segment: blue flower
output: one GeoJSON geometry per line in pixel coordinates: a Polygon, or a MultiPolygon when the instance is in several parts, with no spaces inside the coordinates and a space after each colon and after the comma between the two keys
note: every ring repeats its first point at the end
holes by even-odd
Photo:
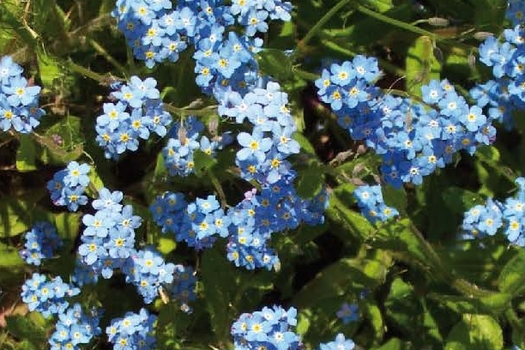
{"type": "Polygon", "coordinates": [[[343,303],[341,306],[340,310],[337,311],[336,316],[342,320],[345,325],[353,321],[357,321],[359,317],[359,308],[357,304],[353,304],[343,303]]]}
{"type": "Polygon", "coordinates": [[[250,134],[243,132],[239,133],[237,137],[238,142],[243,148],[237,152],[237,159],[241,161],[248,159],[248,157],[253,156],[257,159],[258,163],[262,163],[266,157],[265,152],[271,149],[272,143],[271,139],[263,137],[263,133],[255,130],[250,134]]]}
{"type": "Polygon", "coordinates": [[[336,337],[334,341],[328,343],[320,344],[319,350],[353,350],[355,346],[355,343],[350,339],[345,339],[345,336],[341,333],[339,333],[336,337]]]}
{"type": "Polygon", "coordinates": [[[35,223],[31,230],[26,233],[24,237],[25,239],[24,249],[19,252],[21,256],[28,264],[40,266],[42,260],[52,258],[58,248],[64,244],[58,235],[54,226],[47,222],[44,221],[35,223]]]}

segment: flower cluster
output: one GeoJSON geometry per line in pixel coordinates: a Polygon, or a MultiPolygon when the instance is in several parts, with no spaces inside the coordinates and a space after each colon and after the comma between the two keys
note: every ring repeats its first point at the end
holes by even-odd
{"type": "Polygon", "coordinates": [[[454,153],[464,149],[473,155],[478,145],[488,145],[494,141],[496,130],[491,123],[493,119],[485,116],[479,106],[469,106],[464,98],[457,94],[452,84],[445,80],[440,82],[435,80],[422,87],[422,104],[409,99],[381,93],[373,84],[380,74],[375,59],[356,56],[352,62],[331,65],[330,70],[324,69],[321,77],[315,83],[318,88],[318,95],[322,101],[329,104],[337,116],[339,125],[346,129],[354,140],[363,140],[367,146],[375,150],[382,158],[381,172],[385,181],[395,187],[399,187],[404,183],[421,184],[424,177],[451,162],[454,153]]]}
{"type": "Polygon", "coordinates": [[[322,344],[320,344],[319,350],[353,350],[355,346],[355,343],[350,339],[345,339],[345,336],[341,333],[339,333],[336,337],[334,341],[322,344]]]}
{"type": "Polygon", "coordinates": [[[52,258],[58,248],[59,248],[63,245],[62,241],[58,235],[54,226],[48,222],[37,222],[24,236],[25,240],[24,249],[20,250],[20,255],[27,264],[39,266],[43,259],[47,259],[52,258]]]}
{"type": "Polygon", "coordinates": [[[55,350],[67,349],[74,350],[81,350],[81,344],[87,344],[96,336],[101,334],[99,323],[101,315],[97,310],[92,310],[88,315],[84,312],[80,304],[76,303],[58,315],[58,320],[55,327],[55,330],[49,339],[50,349],[55,350]]]}
{"type": "Polygon", "coordinates": [[[299,153],[300,146],[291,136],[297,130],[294,121],[287,106],[288,102],[288,95],[281,91],[280,84],[273,82],[268,82],[265,88],[257,88],[243,96],[237,92],[233,91],[227,94],[225,99],[220,101],[218,113],[234,120],[238,124],[243,124],[246,120],[252,127],[251,133],[242,132],[237,135],[237,140],[241,148],[236,155],[236,165],[241,169],[241,177],[248,181],[255,180],[262,184],[273,184],[285,177],[294,175],[286,158],[291,155],[299,153]]]}
{"type": "Polygon", "coordinates": [[[525,178],[521,177],[515,181],[519,188],[516,196],[507,198],[503,203],[489,198],[485,205],[476,205],[465,213],[462,226],[469,236],[482,237],[488,235],[495,235],[498,230],[503,227],[508,240],[520,246],[525,246],[525,237],[524,232],[525,224],[525,178]]]}
{"type": "Polygon", "coordinates": [[[172,284],[178,294],[184,294],[186,298],[180,297],[181,302],[185,303],[192,299],[191,294],[192,290],[188,290],[186,294],[183,293],[183,287],[191,288],[191,283],[173,279],[178,274],[184,273],[185,268],[171,263],[166,263],[160,253],[149,246],[139,250],[135,250],[135,230],[139,228],[142,222],[142,217],[133,214],[133,209],[131,205],[122,205],[123,193],[119,191],[110,192],[107,188],[102,188],[99,192],[99,197],[92,202],[92,207],[97,211],[93,214],[86,214],[81,218],[85,227],[80,238],[81,243],[78,249],[79,258],[73,279],[78,285],[97,282],[99,274],[106,279],[110,279],[117,270],[126,276],[126,282],[134,285],[146,304],[151,303],[159,294],[161,287],[172,284]]]}
{"type": "Polygon", "coordinates": [[[118,191],[111,192],[106,188],[102,188],[99,192],[99,198],[92,202],[92,207],[97,211],[93,214],[86,214],[82,217],[82,221],[85,226],[81,236],[81,243],[78,249],[79,254],[83,263],[91,267],[97,274],[101,273],[104,278],[109,278],[113,275],[113,271],[123,265],[126,259],[130,257],[134,252],[135,234],[135,229],[141,225],[142,220],[139,216],[133,215],[133,209],[131,205],[124,205],[120,204],[123,198],[122,192],[118,191]]]}
{"type": "Polygon", "coordinates": [[[372,223],[379,221],[385,221],[395,216],[399,215],[399,213],[395,208],[387,206],[384,202],[380,185],[371,186],[367,185],[363,185],[356,188],[353,193],[358,202],[362,214],[372,223]]]}
{"type": "Polygon", "coordinates": [[[233,324],[231,328],[231,333],[233,337],[236,350],[252,350],[264,348],[268,349],[289,350],[300,349],[302,345],[300,337],[289,328],[297,325],[297,310],[292,307],[287,310],[275,305],[273,308],[264,307],[261,311],[256,311],[252,313],[244,313],[233,324]]]}
{"type": "Polygon", "coordinates": [[[63,313],[69,305],[67,298],[77,295],[81,292],[79,289],[62,281],[61,277],[58,276],[49,281],[48,281],[46,276],[38,273],[33,273],[32,277],[23,283],[21,297],[23,302],[27,304],[30,311],[37,311],[43,314],[44,317],[48,318],[49,316],[63,313]]]}
{"type": "Polygon", "coordinates": [[[194,154],[197,149],[209,156],[214,156],[217,150],[219,150],[230,142],[228,134],[225,134],[219,137],[213,137],[210,139],[205,135],[200,135],[204,129],[204,124],[194,117],[190,116],[175,123],[168,133],[168,139],[167,144],[163,149],[164,164],[171,176],[187,176],[193,173],[195,169],[194,154]]]}
{"type": "MultiPolygon", "coordinates": [[[[213,196],[188,204],[182,194],[167,192],[157,198],[150,208],[156,223],[162,228],[162,233],[171,232],[179,242],[184,241],[191,247],[198,249],[210,247],[218,236],[228,238],[227,257],[237,265],[250,269],[264,267],[270,269],[279,267],[278,258],[267,244],[272,233],[295,228],[303,221],[313,225],[323,222],[323,214],[327,201],[327,196],[324,190],[312,200],[303,200],[297,196],[293,184],[296,175],[287,159],[291,155],[299,153],[299,144],[292,137],[296,127],[287,105],[289,96],[282,92],[278,83],[268,82],[265,88],[255,88],[244,95],[235,91],[229,91],[219,105],[219,114],[226,116],[232,121],[252,128],[251,132],[240,132],[237,136],[239,149],[236,155],[236,163],[244,180],[259,182],[260,194],[252,193],[247,198],[225,212],[213,196]],[[211,206],[206,209],[201,203],[211,206]]],[[[224,134],[217,140],[210,141],[206,136],[201,136],[204,125],[192,116],[176,124],[169,133],[171,137],[163,150],[164,162],[170,174],[184,176],[194,172],[194,152],[198,149],[211,157],[216,151],[229,142],[229,134],[224,134]]]]}
{"type": "Polygon", "coordinates": [[[184,266],[180,264],[176,264],[173,276],[173,281],[169,284],[165,286],[168,292],[171,299],[175,300],[179,302],[181,306],[181,310],[188,313],[192,311],[188,303],[196,299],[195,289],[196,287],[196,278],[194,273],[193,268],[184,266]]]}
{"type": "Polygon", "coordinates": [[[155,338],[152,334],[155,322],[157,318],[155,315],[151,315],[146,309],[142,308],[138,313],[128,312],[121,318],[112,319],[109,326],[105,329],[109,340],[113,345],[113,350],[142,349],[151,349],[155,348],[155,338]]]}
{"type": "Polygon", "coordinates": [[[106,157],[116,159],[127,150],[136,151],[139,145],[139,139],[147,140],[152,132],[162,137],[166,135],[168,126],[171,122],[171,115],[164,110],[160,97],[160,91],[156,88],[157,82],[152,78],[147,78],[143,81],[136,76],[132,76],[127,84],[121,84],[110,96],[115,101],[103,104],[104,114],[97,117],[95,129],[97,133],[96,141],[104,149],[106,157]]]}
{"type": "MultiPolygon", "coordinates": [[[[493,36],[489,36],[479,47],[479,60],[487,66],[492,68],[492,72],[495,79],[490,80],[483,84],[477,84],[470,92],[471,97],[477,101],[477,105],[482,108],[488,108],[488,113],[490,117],[499,121],[509,130],[514,126],[513,111],[518,110],[523,110],[525,107],[525,30],[522,25],[522,19],[513,28],[504,30],[501,38],[497,38],[493,36]]],[[[507,13],[507,15],[511,17],[510,13],[517,14],[524,4],[510,3],[507,13]]]]}
{"type": "Polygon", "coordinates": [[[87,164],[80,164],[75,161],[73,161],[68,164],[66,168],[55,173],[52,180],[48,181],[47,188],[50,193],[51,199],[56,206],[67,206],[68,210],[72,211],[76,211],[80,205],[84,205],[87,203],[88,199],[84,193],[90,181],[88,174],[90,171],[90,166],[87,164]]]}
{"type": "Polygon", "coordinates": [[[151,247],[147,247],[144,249],[139,250],[126,259],[121,269],[126,276],[126,282],[134,285],[146,304],[153,302],[159,295],[159,289],[165,284],[171,284],[174,280],[175,265],[172,263],[166,263],[161,254],[151,247]]]}
{"type": "Polygon", "coordinates": [[[524,23],[523,22],[523,20],[525,12],[525,3],[519,0],[507,0],[508,7],[506,11],[506,18],[510,20],[510,21],[513,26],[524,23]]]}
{"type": "Polygon", "coordinates": [[[163,233],[172,233],[177,241],[184,241],[191,247],[198,249],[208,248],[216,241],[217,237],[228,238],[227,251],[227,258],[238,266],[242,266],[249,269],[260,268],[278,268],[279,262],[278,257],[268,245],[272,233],[295,228],[303,221],[312,225],[323,222],[322,214],[327,204],[326,192],[322,192],[311,200],[300,200],[290,182],[282,180],[270,186],[265,186],[259,195],[255,190],[247,193],[245,199],[225,212],[215,197],[211,195],[206,198],[197,198],[195,202],[188,203],[182,193],[166,192],[157,198],[150,207],[154,220],[161,228],[163,233]]]}
{"type": "Polygon", "coordinates": [[[359,317],[359,309],[358,305],[354,303],[350,304],[344,302],[341,306],[340,310],[337,311],[336,316],[340,319],[342,320],[343,324],[347,324],[354,321],[357,321],[359,317]]]}
{"type": "Polygon", "coordinates": [[[22,75],[23,69],[19,65],[14,62],[10,56],[3,56],[0,60],[0,129],[6,131],[13,129],[18,132],[23,133],[29,133],[40,124],[39,119],[45,114],[43,110],[38,107],[38,101],[41,88],[30,84],[22,75]]]}
{"type": "Polygon", "coordinates": [[[180,53],[190,45],[195,47],[194,57],[196,64],[197,83],[205,92],[219,95],[229,87],[235,90],[244,88],[247,83],[253,82],[257,75],[257,64],[253,56],[262,43],[262,39],[252,38],[258,33],[268,32],[268,20],[290,20],[291,4],[280,0],[264,1],[234,1],[229,3],[218,0],[195,2],[197,1],[178,1],[174,8],[171,1],[119,0],[111,16],[117,18],[119,31],[123,32],[135,57],[145,61],[146,66],[151,68],[157,63],[165,61],[177,62],[180,53]],[[245,31],[241,36],[228,29],[238,22],[245,31]]]}
{"type": "Polygon", "coordinates": [[[215,241],[214,234],[227,235],[228,223],[220,220],[225,216],[223,210],[219,207],[218,202],[214,196],[209,196],[208,199],[199,199],[201,206],[196,203],[188,203],[182,193],[165,192],[163,195],[157,197],[150,207],[154,220],[162,229],[163,234],[169,232],[175,235],[175,239],[179,242],[184,241],[191,247],[199,250],[200,249],[211,247],[215,241]],[[208,205],[202,205],[205,201],[208,205]]]}

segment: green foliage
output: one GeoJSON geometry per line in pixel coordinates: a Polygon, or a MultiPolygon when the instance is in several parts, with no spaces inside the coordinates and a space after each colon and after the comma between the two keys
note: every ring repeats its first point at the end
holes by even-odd
{"type": "MultiPolygon", "coordinates": [[[[164,191],[183,192],[190,201],[215,192],[224,211],[230,209],[257,183],[241,180],[235,163],[236,141],[213,156],[197,149],[193,155],[194,175],[184,178],[169,175],[161,150],[166,140],[158,138],[142,141],[137,153],[123,155],[118,161],[106,159],[95,141],[94,125],[109,92],[109,83],[128,79],[132,75],[156,77],[162,100],[176,122],[192,115],[204,123],[211,140],[225,131],[246,131],[247,125],[236,125],[217,113],[217,102],[196,87],[192,48],[181,54],[177,63],[158,64],[151,71],[133,57],[110,15],[116,2],[112,0],[75,1],[67,0],[0,0],[0,50],[22,65],[29,82],[43,87],[40,102],[46,113],[35,133],[0,132],[0,321],[7,320],[0,333],[0,349],[44,349],[54,323],[27,312],[18,299],[22,282],[36,270],[69,279],[73,272],[84,213],[92,213],[91,207],[70,214],[52,204],[45,186],[55,172],[73,160],[90,164],[88,198],[95,199],[103,187],[122,191],[143,222],[136,236],[138,245],[152,245],[169,261],[182,261],[196,269],[198,299],[189,303],[194,313],[186,314],[172,297],[159,298],[147,308],[157,315],[156,338],[160,349],[233,349],[230,327],[240,314],[276,304],[298,308],[298,323],[294,330],[302,336],[306,349],[317,349],[319,343],[329,341],[339,332],[354,340],[359,349],[384,350],[426,349],[467,350],[509,349],[513,344],[525,348],[525,253],[522,247],[509,243],[501,232],[476,240],[465,240],[460,228],[464,212],[490,198],[502,200],[515,190],[514,180],[524,172],[524,113],[517,113],[515,130],[509,131],[498,125],[498,142],[477,149],[474,155],[455,154],[453,163],[425,178],[422,186],[381,186],[385,204],[398,210],[401,215],[387,222],[371,224],[360,212],[353,194],[358,185],[382,183],[379,171],[381,160],[363,140],[353,140],[339,127],[330,106],[319,101],[313,83],[327,62],[350,60],[358,54],[377,57],[383,74],[377,85],[381,91],[421,102],[421,87],[434,79],[448,79],[464,97],[474,84],[491,78],[487,69],[475,63],[479,44],[475,37],[480,32],[499,34],[504,26],[505,0],[430,0],[417,2],[406,0],[317,0],[293,1],[292,22],[273,23],[264,37],[264,48],[255,56],[262,77],[276,79],[289,96],[289,106],[299,127],[293,137],[301,146],[301,153],[288,158],[295,172],[294,191],[307,201],[326,191],[329,197],[321,226],[306,225],[273,234],[269,244],[281,261],[270,270],[247,271],[236,267],[225,258],[226,239],[219,239],[213,248],[197,252],[160,231],[147,207],[164,191]],[[38,267],[25,265],[19,254],[24,244],[23,235],[39,220],[51,221],[65,244],[58,254],[38,267]],[[345,324],[335,316],[343,302],[358,304],[359,320],[345,324]]],[[[76,300],[106,308],[102,326],[103,331],[111,318],[142,305],[141,299],[120,273],[94,286],[87,286],[76,300]]],[[[90,343],[89,349],[108,347],[105,341],[90,343]]],[[[415,116],[405,115],[408,124],[415,116]]]]}
{"type": "Polygon", "coordinates": [[[491,349],[497,350],[503,348],[503,341],[501,328],[496,320],[489,316],[485,315],[465,314],[462,319],[452,330],[448,335],[445,348],[446,350],[491,349]]]}

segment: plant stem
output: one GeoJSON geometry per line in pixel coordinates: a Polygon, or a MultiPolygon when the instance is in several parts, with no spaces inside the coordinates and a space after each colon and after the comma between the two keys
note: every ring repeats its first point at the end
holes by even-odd
{"type": "Polygon", "coordinates": [[[66,60],[68,61],[62,61],[61,63],[68,69],[74,72],[78,73],[101,83],[107,81],[107,76],[102,75],[94,72],[88,69],[77,64],[70,60],[66,60]]]}
{"type": "Polygon", "coordinates": [[[359,5],[355,8],[360,12],[381,21],[414,33],[431,37],[431,38],[437,42],[443,42],[447,40],[432,32],[430,32],[415,26],[393,18],[391,18],[380,13],[371,10],[361,5],[359,5]]]}
{"type": "Polygon", "coordinates": [[[377,12],[371,10],[361,5],[356,6],[356,8],[359,12],[374,18],[378,20],[414,33],[430,37],[436,42],[443,43],[463,48],[463,49],[476,51],[478,49],[467,45],[441,36],[429,31],[422,29],[418,27],[393,18],[389,17],[377,12]]]}
{"type": "Polygon", "coordinates": [[[194,116],[204,116],[209,115],[213,113],[216,113],[216,110],[217,106],[215,105],[208,106],[204,108],[200,109],[188,109],[183,107],[181,108],[173,106],[168,104],[164,104],[163,107],[168,111],[174,114],[178,115],[182,117],[191,115],[194,116]]]}
{"type": "Polygon", "coordinates": [[[89,39],[89,44],[101,55],[118,70],[121,74],[126,75],[127,75],[127,70],[120,64],[96,41],[92,39],[89,39]]]}
{"type": "Polygon", "coordinates": [[[469,297],[487,297],[495,294],[494,292],[478,288],[477,286],[461,278],[456,277],[451,271],[453,270],[447,266],[446,266],[432,247],[424,238],[417,228],[411,224],[410,226],[410,230],[418,241],[420,246],[423,250],[423,255],[428,259],[427,262],[435,273],[440,274],[444,280],[448,281],[455,289],[469,297]]]}
{"type": "MultiPolygon", "coordinates": [[[[357,56],[359,54],[345,48],[334,42],[330,40],[321,40],[321,43],[328,48],[335,51],[348,56],[353,57],[357,56]]],[[[405,76],[405,71],[402,69],[381,58],[377,58],[380,66],[384,68],[387,71],[397,76],[405,76]]]]}
{"type": "MultiPolygon", "coordinates": [[[[164,108],[169,112],[183,117],[188,115],[199,116],[204,116],[208,115],[212,113],[216,113],[217,105],[208,106],[204,108],[200,109],[188,109],[184,107],[177,107],[167,104],[163,104],[164,108]]],[[[101,83],[105,83],[108,81],[109,75],[102,75],[92,71],[75,63],[70,60],[61,62],[66,68],[70,70],[78,73],[101,83]]]]}
{"type": "Polygon", "coordinates": [[[325,24],[327,22],[342,8],[352,0],[341,0],[324,15],[307,33],[297,44],[297,49],[292,55],[292,63],[294,60],[294,54],[301,50],[302,48],[306,46],[309,41],[316,35],[325,24]]]}

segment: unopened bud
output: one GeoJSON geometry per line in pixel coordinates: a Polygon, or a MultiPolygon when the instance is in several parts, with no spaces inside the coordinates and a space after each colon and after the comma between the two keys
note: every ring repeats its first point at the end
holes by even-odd
{"type": "Polygon", "coordinates": [[[471,68],[473,68],[474,67],[476,63],[476,59],[475,55],[471,54],[469,54],[468,57],[468,63],[471,68]]]}
{"type": "Polygon", "coordinates": [[[447,19],[438,17],[430,17],[432,18],[428,18],[428,22],[431,26],[442,27],[446,27],[449,25],[449,21],[447,19]]]}
{"type": "Polygon", "coordinates": [[[490,32],[475,32],[473,36],[476,40],[483,41],[487,39],[488,37],[493,36],[494,36],[494,34],[490,32]]]}
{"type": "Polygon", "coordinates": [[[219,123],[218,118],[212,118],[208,123],[208,129],[211,135],[215,136],[217,133],[219,123]]]}
{"type": "Polygon", "coordinates": [[[442,51],[438,47],[434,47],[433,50],[434,57],[435,57],[437,61],[441,64],[443,64],[443,55],[442,51]]]}
{"type": "Polygon", "coordinates": [[[178,139],[181,143],[181,144],[185,144],[184,143],[187,138],[187,131],[185,127],[181,125],[177,133],[178,139]]]}

